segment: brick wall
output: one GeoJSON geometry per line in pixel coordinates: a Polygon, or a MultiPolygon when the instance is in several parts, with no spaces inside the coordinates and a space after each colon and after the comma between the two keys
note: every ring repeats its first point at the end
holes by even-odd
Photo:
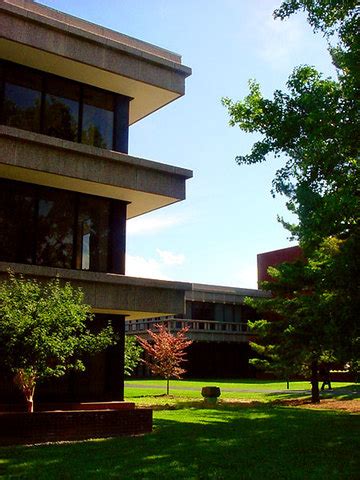
{"type": "Polygon", "coordinates": [[[82,440],[92,438],[101,438],[148,433],[152,431],[152,409],[140,409],[117,410],[76,411],[20,413],[0,413],[0,445],[28,444],[72,440],[82,440]]]}

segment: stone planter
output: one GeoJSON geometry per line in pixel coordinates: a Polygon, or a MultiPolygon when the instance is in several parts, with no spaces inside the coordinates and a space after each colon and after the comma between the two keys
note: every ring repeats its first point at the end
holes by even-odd
{"type": "Polygon", "coordinates": [[[201,393],[204,398],[204,402],[207,404],[213,405],[217,403],[218,398],[221,394],[220,387],[208,386],[207,387],[203,387],[201,393]]]}

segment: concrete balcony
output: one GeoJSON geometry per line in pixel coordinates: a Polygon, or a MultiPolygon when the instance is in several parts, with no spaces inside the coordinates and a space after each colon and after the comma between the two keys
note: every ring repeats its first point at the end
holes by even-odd
{"type": "Polygon", "coordinates": [[[127,217],[131,218],[185,199],[185,181],[192,177],[192,171],[136,157],[122,153],[60,139],[7,126],[0,125],[0,177],[64,189],[121,200],[128,202],[127,217]]]}
{"type": "Polygon", "coordinates": [[[1,58],[64,77],[127,96],[132,98],[130,106],[130,125],[183,95],[185,90],[185,78],[191,74],[191,69],[182,64],[180,55],[171,52],[61,12],[29,0],[1,0],[0,5],[0,54],[1,58]]]}
{"type": "Polygon", "coordinates": [[[83,290],[86,302],[91,306],[94,313],[114,315],[125,315],[127,319],[150,318],[166,315],[176,315],[184,313],[184,303],[185,291],[190,287],[187,283],[156,280],[131,277],[124,275],[105,273],[99,273],[81,270],[75,270],[23,264],[0,262],[0,282],[7,279],[7,272],[9,268],[17,274],[21,274],[27,277],[35,278],[40,282],[45,282],[58,276],[62,282],[70,282],[74,287],[79,287],[83,290]]]}
{"type": "Polygon", "coordinates": [[[176,332],[185,327],[190,327],[187,335],[190,339],[196,342],[224,342],[247,343],[250,335],[247,323],[222,322],[214,321],[190,319],[177,319],[176,318],[163,320],[146,320],[126,321],[125,326],[125,331],[127,335],[138,335],[148,337],[147,330],[156,330],[154,324],[166,323],[171,332],[176,332]]]}

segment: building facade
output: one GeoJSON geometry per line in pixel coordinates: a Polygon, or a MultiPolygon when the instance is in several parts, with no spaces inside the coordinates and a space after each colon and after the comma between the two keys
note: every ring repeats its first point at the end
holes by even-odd
{"type": "MultiPolygon", "coordinates": [[[[18,273],[44,281],[57,276],[83,289],[87,303],[91,304],[98,326],[110,319],[119,336],[124,339],[125,318],[131,319],[184,314],[184,296],[189,284],[127,277],[125,264],[126,220],[185,199],[185,181],[192,176],[192,171],[131,156],[128,151],[129,126],[183,95],[185,91],[185,80],[192,71],[182,64],[179,55],[46,7],[30,0],[2,0],[0,6],[0,73],[1,77],[0,106],[0,280],[5,279],[9,268],[18,273]]],[[[41,386],[37,395],[40,400],[123,400],[123,340],[105,352],[89,359],[86,373],[73,375],[41,386]]],[[[0,401],[16,398],[17,392],[8,383],[0,389],[0,401]]]]}
{"type": "MultiPolygon", "coordinates": [[[[137,335],[147,338],[147,330],[154,329],[156,324],[165,322],[170,331],[175,333],[184,327],[189,327],[187,335],[193,342],[187,350],[186,376],[194,378],[224,378],[247,377],[254,373],[249,365],[250,349],[249,343],[251,336],[248,326],[248,321],[256,319],[256,312],[243,303],[246,297],[262,297],[267,294],[259,290],[200,284],[191,284],[190,288],[185,292],[185,315],[169,316],[152,319],[126,320],[126,335],[137,335]]],[[[139,376],[146,376],[150,373],[140,364],[135,374],[139,376]]]]}
{"type": "Polygon", "coordinates": [[[286,262],[291,263],[304,258],[302,249],[297,245],[295,246],[289,247],[271,251],[258,254],[257,257],[258,283],[259,287],[263,281],[271,281],[271,277],[268,273],[268,267],[275,267],[280,264],[286,262]]]}

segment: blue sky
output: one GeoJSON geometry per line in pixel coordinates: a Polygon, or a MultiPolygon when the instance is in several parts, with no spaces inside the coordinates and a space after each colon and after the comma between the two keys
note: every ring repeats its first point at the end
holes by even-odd
{"type": "Polygon", "coordinates": [[[184,64],[193,68],[193,75],[187,79],[185,96],[131,127],[129,153],[136,156],[191,169],[195,177],[187,182],[187,200],[128,222],[127,245],[127,275],[249,288],[256,288],[256,254],[262,252],[290,246],[287,233],[277,221],[277,214],[290,218],[284,206],[284,199],[270,197],[271,181],[282,159],[255,166],[236,166],[235,155],[247,153],[257,136],[245,134],[235,127],[229,127],[227,112],[221,104],[221,97],[227,96],[233,99],[242,99],[248,92],[247,84],[249,77],[258,80],[265,95],[270,96],[276,88],[284,88],[286,80],[294,67],[301,64],[314,65],[327,76],[334,74],[324,40],[320,34],[314,35],[304,16],[298,15],[284,22],[272,19],[272,13],[281,0],[104,0],[100,2],[92,0],[43,0],[43,4],[110,28],[181,54],[184,64]]]}

